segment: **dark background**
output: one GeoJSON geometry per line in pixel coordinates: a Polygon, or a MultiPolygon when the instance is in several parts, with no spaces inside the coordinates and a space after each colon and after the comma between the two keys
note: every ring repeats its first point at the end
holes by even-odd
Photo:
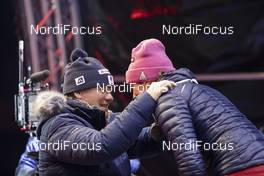
{"type": "MultiPolygon", "coordinates": [[[[263,2],[254,0],[250,1],[212,1],[175,1],[152,1],[152,3],[147,3],[144,1],[112,1],[102,0],[100,1],[80,1],[82,5],[81,11],[84,24],[102,24],[106,30],[104,34],[98,38],[90,37],[85,38],[85,46],[90,56],[100,57],[105,60],[105,65],[115,74],[124,75],[129,63],[130,58],[129,54],[131,50],[139,42],[147,38],[154,37],[160,39],[165,45],[169,56],[175,64],[176,68],[183,67],[189,67],[196,73],[243,72],[264,71],[264,66],[263,62],[264,40],[264,19],[263,2]],[[193,23],[235,25],[236,35],[228,37],[198,36],[187,38],[183,36],[178,38],[169,36],[163,36],[155,29],[165,22],[174,25],[193,23]],[[147,18],[132,18],[133,14],[140,7],[151,15],[147,18]],[[154,7],[161,7],[173,7],[169,14],[164,14],[163,10],[159,13],[156,12],[154,7]],[[99,17],[90,21],[91,16],[95,16],[99,17]]],[[[27,135],[21,132],[14,121],[14,105],[13,96],[17,93],[18,83],[18,41],[22,38],[18,18],[20,12],[16,5],[16,1],[4,1],[0,7],[1,19],[1,74],[0,107],[1,121],[0,125],[1,135],[1,144],[0,148],[1,156],[1,175],[13,175],[16,166],[20,156],[24,149],[27,139],[27,135]]],[[[254,81],[247,81],[205,82],[204,83],[219,90],[238,106],[239,109],[248,116],[251,121],[259,127],[264,124],[264,105],[263,100],[264,80],[254,81]]],[[[146,168],[151,169],[158,175],[165,172],[151,164],[151,161],[147,161],[146,168]]],[[[121,107],[116,104],[117,110],[121,110],[128,101],[127,96],[119,95],[117,101],[124,102],[121,107]]],[[[167,160],[163,155],[158,163],[162,165],[163,162],[168,165],[167,160]]]]}
{"type": "Polygon", "coordinates": [[[1,48],[1,65],[0,74],[2,78],[0,94],[0,107],[1,121],[0,125],[1,143],[0,147],[1,155],[1,172],[0,170],[1,175],[14,175],[14,170],[19,159],[19,155],[23,152],[25,144],[27,139],[27,135],[19,131],[19,129],[16,124],[14,120],[14,105],[13,96],[17,93],[18,83],[18,57],[17,46],[18,37],[16,34],[15,11],[14,5],[12,1],[6,1],[0,6],[1,20],[1,40],[0,44],[1,48]]]}

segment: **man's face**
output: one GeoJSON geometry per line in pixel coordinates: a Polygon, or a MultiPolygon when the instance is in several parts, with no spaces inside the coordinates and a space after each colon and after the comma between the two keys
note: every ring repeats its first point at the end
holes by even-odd
{"type": "Polygon", "coordinates": [[[133,98],[134,98],[140,94],[141,93],[145,92],[148,88],[150,86],[151,82],[144,82],[146,83],[136,84],[134,85],[132,90],[133,92],[133,98]]]}
{"type": "Polygon", "coordinates": [[[112,101],[113,101],[113,97],[110,92],[104,91],[106,92],[101,92],[103,91],[96,89],[98,88],[92,88],[85,90],[81,91],[77,94],[75,96],[79,99],[89,104],[89,105],[98,107],[100,110],[104,111],[107,116],[108,114],[109,106],[112,101]]]}

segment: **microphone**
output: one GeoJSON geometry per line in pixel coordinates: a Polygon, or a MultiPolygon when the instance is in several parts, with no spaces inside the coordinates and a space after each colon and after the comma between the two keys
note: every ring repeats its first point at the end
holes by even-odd
{"type": "Polygon", "coordinates": [[[23,70],[24,54],[24,42],[25,41],[21,40],[19,42],[19,54],[18,52],[19,56],[19,83],[22,83],[20,84],[24,83],[23,70]]]}
{"type": "Polygon", "coordinates": [[[49,75],[49,70],[42,70],[44,71],[37,72],[32,74],[28,80],[27,81],[27,82],[36,83],[46,79],[49,75]]]}

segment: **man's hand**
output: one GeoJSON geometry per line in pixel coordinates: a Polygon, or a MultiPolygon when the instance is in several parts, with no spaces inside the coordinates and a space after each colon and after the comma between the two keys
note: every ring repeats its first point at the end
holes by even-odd
{"type": "Polygon", "coordinates": [[[177,84],[171,81],[165,80],[161,80],[163,81],[156,82],[152,82],[150,86],[149,87],[146,92],[150,94],[151,97],[155,100],[157,100],[162,94],[163,93],[167,92],[170,89],[174,88],[176,85],[177,84]]]}

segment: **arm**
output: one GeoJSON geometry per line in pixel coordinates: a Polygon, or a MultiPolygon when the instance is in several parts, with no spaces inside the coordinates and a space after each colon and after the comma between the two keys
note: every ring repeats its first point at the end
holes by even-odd
{"type": "MultiPolygon", "coordinates": [[[[162,140],[163,136],[159,127],[157,124],[153,123],[151,126],[143,128],[134,144],[128,149],[127,153],[130,159],[140,158],[149,157],[153,157],[163,151],[161,149],[162,144],[162,140]]],[[[109,122],[110,123],[114,121],[117,114],[120,114],[118,113],[111,113],[110,117],[108,118],[109,122]]]]}
{"type": "Polygon", "coordinates": [[[37,137],[29,137],[26,147],[26,148],[25,152],[21,155],[18,166],[17,167],[15,173],[16,176],[27,176],[32,175],[37,172],[38,168],[37,170],[38,162],[38,158],[37,153],[38,155],[39,147],[38,149],[39,141],[35,138],[37,137]],[[32,156],[29,154],[36,154],[36,156],[32,156]]]}
{"type": "MultiPolygon", "coordinates": [[[[166,136],[169,142],[179,144],[177,145],[184,144],[190,143],[195,144],[197,137],[194,128],[192,120],[192,116],[187,102],[182,96],[176,95],[172,92],[170,92],[161,97],[158,102],[158,107],[156,110],[156,117],[158,117],[158,123],[161,127],[163,132],[166,136]]],[[[205,175],[205,166],[199,147],[196,151],[196,148],[187,149],[187,147],[183,147],[177,150],[173,150],[174,156],[177,163],[178,169],[180,175],[205,175]]]]}
{"type": "Polygon", "coordinates": [[[152,157],[158,154],[162,151],[161,148],[162,144],[161,141],[155,141],[152,137],[151,132],[151,128],[153,127],[147,127],[143,128],[140,134],[134,144],[130,147],[128,151],[127,151],[129,158],[137,158],[152,157]]]}
{"type": "Polygon", "coordinates": [[[69,141],[69,146],[64,150],[48,150],[49,153],[56,158],[61,161],[70,163],[88,165],[95,165],[100,163],[109,161],[115,158],[127,150],[135,141],[139,134],[141,130],[146,124],[155,108],[156,102],[151,97],[148,93],[143,93],[132,102],[128,105],[126,109],[116,117],[116,119],[100,131],[95,130],[91,128],[83,126],[80,122],[78,125],[75,119],[65,117],[64,119],[60,119],[63,117],[56,118],[58,126],[53,124],[57,123],[53,121],[49,122],[46,128],[53,128],[51,134],[48,138],[48,143],[55,143],[59,141],[69,141]],[[74,143],[96,144],[101,144],[99,150],[73,150],[71,146],[74,143]],[[55,129],[51,126],[50,125],[55,125],[55,129]]]}

